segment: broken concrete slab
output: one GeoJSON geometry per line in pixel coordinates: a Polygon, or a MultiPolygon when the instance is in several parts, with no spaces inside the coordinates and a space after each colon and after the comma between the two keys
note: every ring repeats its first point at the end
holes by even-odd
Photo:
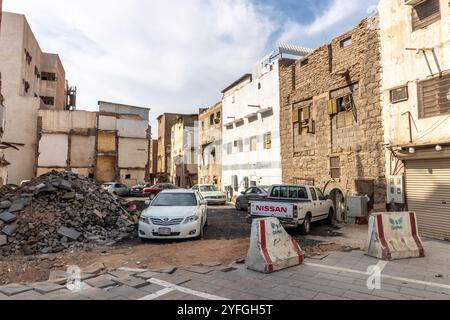
{"type": "Polygon", "coordinates": [[[0,235],[0,247],[2,247],[2,246],[7,244],[8,243],[8,239],[6,235],[0,235]]]}
{"type": "MultiPolygon", "coordinates": [[[[117,297],[123,297],[124,299],[131,300],[137,300],[149,295],[146,291],[142,291],[132,287],[124,285],[114,288],[109,292],[112,296],[117,297]]],[[[147,283],[146,285],[148,286],[151,284],[147,283]]]]}
{"type": "Polygon", "coordinates": [[[42,282],[40,283],[35,283],[30,285],[33,289],[34,290],[38,292],[38,293],[45,294],[60,290],[65,288],[64,286],[57,284],[49,282],[42,282]]]}
{"type": "Polygon", "coordinates": [[[14,295],[28,291],[32,290],[31,289],[30,287],[20,284],[9,284],[11,285],[1,286],[0,289],[0,293],[4,294],[8,296],[14,296],[14,295]]]}
{"type": "Polygon", "coordinates": [[[70,200],[75,199],[76,195],[75,192],[67,192],[69,193],[65,193],[61,198],[61,199],[66,200],[70,200]]]}
{"type": "Polygon", "coordinates": [[[6,225],[2,230],[3,233],[8,236],[13,236],[15,233],[17,229],[17,225],[15,224],[9,224],[11,225],[6,225]]]}
{"type": "Polygon", "coordinates": [[[136,273],[140,273],[144,272],[149,271],[148,269],[144,269],[132,268],[123,267],[116,270],[121,271],[123,271],[132,272],[136,274],[136,273]]]}
{"type": "Polygon", "coordinates": [[[192,280],[192,278],[187,275],[176,275],[164,274],[160,274],[155,276],[152,278],[164,281],[174,285],[181,285],[186,283],[192,280]]]}
{"type": "Polygon", "coordinates": [[[60,270],[51,270],[49,274],[49,280],[58,279],[66,279],[70,276],[69,275],[66,271],[60,270]]]}
{"type": "Polygon", "coordinates": [[[118,284],[114,281],[110,279],[112,278],[102,275],[97,277],[85,280],[84,282],[93,287],[98,288],[105,289],[103,288],[113,287],[117,285],[118,284]]]}
{"type": "Polygon", "coordinates": [[[11,207],[12,203],[12,202],[7,200],[5,201],[0,202],[0,209],[7,209],[11,207]]]}
{"type": "Polygon", "coordinates": [[[11,213],[22,211],[24,208],[25,207],[23,202],[21,201],[15,201],[8,210],[11,213]]]}
{"type": "Polygon", "coordinates": [[[17,218],[17,216],[7,211],[0,214],[0,220],[1,220],[6,223],[10,223],[16,220],[17,218]]]}
{"type": "Polygon", "coordinates": [[[137,275],[136,274],[136,272],[124,271],[119,270],[115,270],[113,271],[109,271],[108,274],[116,278],[125,278],[129,277],[137,275]]]}
{"type": "Polygon", "coordinates": [[[59,180],[59,185],[57,187],[60,189],[68,191],[72,191],[72,183],[66,180],[59,180]]]}
{"type": "Polygon", "coordinates": [[[160,268],[152,268],[149,270],[153,272],[160,273],[173,274],[178,268],[170,266],[166,267],[160,268]]]}
{"type": "Polygon", "coordinates": [[[159,273],[154,272],[150,271],[147,271],[147,272],[136,274],[135,276],[142,279],[146,280],[150,279],[159,274],[159,273]]]}
{"type": "Polygon", "coordinates": [[[98,274],[105,270],[105,265],[102,263],[95,263],[85,268],[83,268],[83,272],[87,273],[88,274],[98,274]]]}
{"type": "Polygon", "coordinates": [[[73,229],[64,227],[62,227],[58,230],[58,234],[64,237],[64,236],[75,241],[79,239],[82,234],[79,232],[73,229]]]}
{"type": "Polygon", "coordinates": [[[112,280],[122,285],[138,289],[145,286],[149,284],[146,280],[135,277],[130,277],[126,278],[116,278],[112,280]]]}
{"type": "Polygon", "coordinates": [[[184,270],[195,273],[199,274],[203,274],[204,275],[216,270],[210,267],[192,266],[193,267],[183,268],[183,270],[184,270]]]}

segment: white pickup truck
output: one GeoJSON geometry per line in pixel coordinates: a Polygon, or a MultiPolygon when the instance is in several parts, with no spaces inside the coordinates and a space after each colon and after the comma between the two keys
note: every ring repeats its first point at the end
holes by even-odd
{"type": "Polygon", "coordinates": [[[326,220],[330,225],[333,221],[334,213],[334,209],[332,200],[326,198],[321,190],[315,187],[304,185],[276,185],[271,188],[268,198],[250,202],[248,221],[249,222],[256,218],[274,217],[278,218],[285,227],[290,228],[299,228],[302,234],[309,234],[311,227],[311,223],[317,221],[326,220]]]}

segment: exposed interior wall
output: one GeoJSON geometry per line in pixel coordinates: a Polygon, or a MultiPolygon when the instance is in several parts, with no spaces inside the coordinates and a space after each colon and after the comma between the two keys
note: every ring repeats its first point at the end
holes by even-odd
{"type": "Polygon", "coordinates": [[[116,142],[117,136],[116,138],[116,133],[106,132],[98,132],[98,143],[97,147],[99,153],[116,153],[116,142]]]}
{"type": "Polygon", "coordinates": [[[45,132],[65,132],[69,133],[71,131],[83,132],[87,132],[92,129],[96,128],[96,114],[91,112],[85,111],[63,111],[43,110],[39,110],[39,116],[42,117],[42,130],[45,132]]]}
{"type": "Polygon", "coordinates": [[[63,168],[67,167],[68,163],[69,137],[67,134],[43,134],[40,140],[39,144],[39,148],[38,167],[58,167],[63,168]]]}
{"type": "Polygon", "coordinates": [[[108,156],[97,156],[96,177],[97,180],[101,182],[114,182],[116,179],[116,157],[108,156]]]}
{"type": "Polygon", "coordinates": [[[119,156],[119,168],[140,168],[145,169],[147,165],[148,161],[148,156],[149,152],[148,147],[148,140],[142,139],[123,138],[119,138],[119,148],[118,152],[119,156]]]}
{"type": "Polygon", "coordinates": [[[117,129],[117,124],[116,117],[114,116],[99,115],[98,128],[99,130],[110,131],[116,131],[117,129]]]}
{"type": "Polygon", "coordinates": [[[91,167],[95,167],[95,136],[83,136],[71,135],[70,160],[70,166],[74,168],[91,167]]]}
{"type": "Polygon", "coordinates": [[[120,181],[127,185],[127,186],[131,187],[140,183],[142,183],[146,182],[146,174],[145,170],[138,170],[120,169],[120,181]]]}

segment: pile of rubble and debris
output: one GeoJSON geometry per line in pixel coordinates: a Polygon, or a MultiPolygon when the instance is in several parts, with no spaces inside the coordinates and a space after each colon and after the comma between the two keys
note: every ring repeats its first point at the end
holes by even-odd
{"type": "Polygon", "coordinates": [[[16,190],[2,190],[0,201],[0,254],[7,256],[19,254],[31,255],[36,254],[57,253],[67,249],[90,248],[101,245],[110,245],[128,238],[135,233],[135,224],[128,212],[123,208],[120,200],[90,179],[82,177],[70,172],[58,172],[54,171],[35,179],[16,190]]]}

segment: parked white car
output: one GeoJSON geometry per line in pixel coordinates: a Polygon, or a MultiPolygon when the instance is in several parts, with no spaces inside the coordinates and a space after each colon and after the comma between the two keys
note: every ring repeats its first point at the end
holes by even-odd
{"type": "Polygon", "coordinates": [[[110,193],[119,196],[129,196],[130,192],[130,190],[126,185],[116,182],[108,182],[110,183],[105,183],[101,186],[110,193]]]}
{"type": "Polygon", "coordinates": [[[204,233],[204,229],[207,224],[208,219],[207,202],[199,193],[193,190],[186,190],[180,189],[178,190],[169,190],[163,191],[156,196],[149,206],[141,215],[139,225],[139,235],[141,239],[179,239],[202,238],[204,233]]]}
{"type": "Polygon", "coordinates": [[[334,210],[333,201],[325,197],[321,190],[313,186],[301,185],[276,185],[271,188],[268,198],[250,201],[248,222],[256,218],[274,217],[278,218],[285,228],[299,228],[302,234],[309,234],[312,222],[325,220],[331,225],[334,218],[334,210]]]}
{"type": "Polygon", "coordinates": [[[209,185],[204,184],[200,185],[197,185],[192,188],[194,191],[198,191],[203,197],[207,202],[208,204],[225,205],[227,202],[227,195],[223,192],[218,190],[216,186],[212,185],[209,185]]]}

